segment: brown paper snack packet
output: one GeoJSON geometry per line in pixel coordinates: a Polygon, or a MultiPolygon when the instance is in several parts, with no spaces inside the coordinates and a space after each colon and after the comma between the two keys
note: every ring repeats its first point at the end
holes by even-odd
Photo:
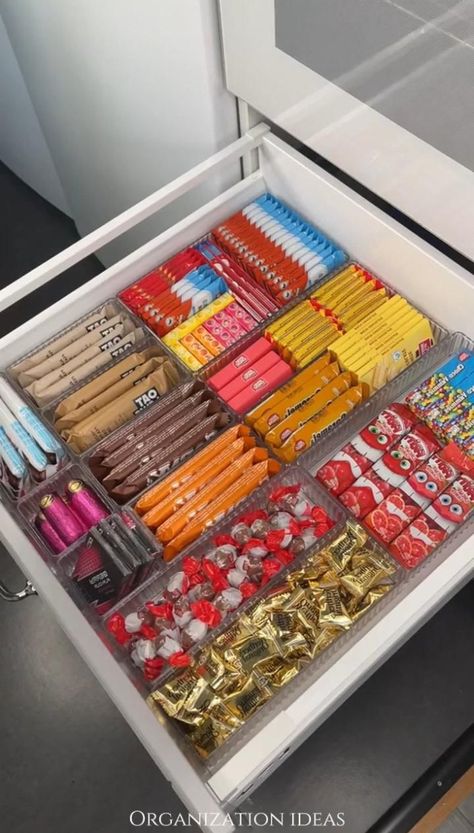
{"type": "Polygon", "coordinates": [[[99,475],[103,460],[113,453],[124,444],[140,438],[142,430],[152,424],[159,418],[173,409],[175,405],[183,401],[194,391],[202,387],[202,383],[192,380],[188,380],[178,385],[163,399],[159,400],[155,405],[148,409],[108,437],[95,448],[89,459],[89,465],[94,473],[99,475]]]}
{"type": "Polygon", "coordinates": [[[97,396],[85,403],[79,408],[67,414],[55,422],[55,429],[60,432],[65,429],[71,428],[91,415],[97,412],[131,388],[139,381],[161,366],[164,360],[162,356],[148,360],[143,364],[137,366],[124,377],[120,379],[97,396]]]}
{"type": "Polygon", "coordinates": [[[177,370],[167,358],[159,369],[154,371],[148,376],[136,383],[133,388],[123,394],[117,399],[69,430],[63,431],[61,435],[75,452],[81,453],[145,409],[149,407],[170,390],[180,379],[177,370]]]}
{"type": "Polygon", "coordinates": [[[120,380],[124,378],[134,370],[138,366],[142,365],[156,354],[155,348],[150,348],[141,352],[135,352],[126,354],[125,358],[86,384],[76,391],[65,398],[56,406],[54,414],[54,420],[58,419],[74,411],[83,405],[96,397],[120,380]]]}
{"type": "Polygon", "coordinates": [[[116,313],[112,304],[108,304],[90,315],[80,324],[75,325],[65,332],[60,334],[44,347],[38,350],[14,366],[11,371],[21,385],[20,374],[40,364],[47,359],[62,351],[63,349],[89,332],[113,318],[116,313]]]}
{"type": "MultiPolygon", "coordinates": [[[[70,369],[67,375],[64,371],[67,365],[53,372],[57,376],[56,381],[49,383],[47,387],[43,380],[39,380],[28,387],[28,391],[40,407],[44,406],[58,398],[72,387],[107,365],[110,361],[126,352],[133,350],[143,338],[143,332],[142,328],[137,328],[125,336],[115,335],[111,337],[106,336],[104,340],[93,346],[83,353],[87,360],[75,369],[70,369]]],[[[51,379],[53,374],[49,374],[51,379]]]]}
{"type": "Polygon", "coordinates": [[[112,337],[117,334],[124,335],[132,329],[129,321],[125,316],[118,315],[95,328],[41,363],[22,373],[18,381],[24,386],[42,380],[59,369],[70,364],[73,369],[83,363],[83,354],[108,336],[112,337]]]}

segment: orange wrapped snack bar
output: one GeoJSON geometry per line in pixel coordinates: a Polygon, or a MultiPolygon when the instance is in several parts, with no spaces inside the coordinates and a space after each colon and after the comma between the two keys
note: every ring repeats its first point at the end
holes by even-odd
{"type": "Polygon", "coordinates": [[[267,459],[267,454],[265,450],[260,448],[255,448],[250,450],[229,465],[219,475],[209,477],[203,487],[180,508],[161,524],[156,531],[156,537],[163,542],[168,542],[181,532],[183,528],[190,520],[215,499],[242,475],[244,471],[250,468],[254,463],[267,459]]]}
{"type": "Polygon", "coordinates": [[[139,514],[144,514],[182,485],[192,478],[199,469],[220,454],[237,438],[250,435],[250,429],[243,425],[236,425],[231,427],[184,464],[174,471],[167,477],[145,493],[137,502],[134,507],[139,514]]]}
{"type": "Polygon", "coordinates": [[[312,417],[301,427],[290,436],[276,452],[286,462],[292,461],[301,453],[311,446],[311,445],[323,431],[335,424],[361,402],[365,396],[365,386],[358,384],[343,393],[319,413],[312,417]]]}
{"type": "Polygon", "coordinates": [[[202,485],[208,482],[210,476],[215,477],[242,454],[245,450],[255,446],[255,441],[251,436],[238,438],[226,449],[197,472],[195,476],[190,479],[151,509],[143,517],[143,522],[151,528],[156,528],[194,496],[202,485]]]}
{"type": "Polygon", "coordinates": [[[164,547],[163,556],[166,561],[170,561],[180,553],[184,548],[198,537],[201,533],[224,515],[239,502],[246,497],[268,477],[277,473],[280,467],[275,460],[268,459],[254,465],[226,490],[223,494],[195,516],[185,527],[183,531],[164,547]]]}

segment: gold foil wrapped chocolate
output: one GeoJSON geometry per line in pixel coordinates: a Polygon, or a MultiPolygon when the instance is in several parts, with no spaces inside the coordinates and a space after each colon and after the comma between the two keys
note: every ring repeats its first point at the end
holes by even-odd
{"type": "Polygon", "coordinates": [[[232,734],[235,729],[231,726],[220,722],[212,717],[207,717],[189,736],[189,737],[196,751],[201,757],[206,758],[222,745],[227,738],[232,734]]]}
{"type": "Polygon", "coordinates": [[[265,660],[282,654],[282,646],[274,630],[268,624],[243,641],[239,642],[235,647],[226,649],[223,653],[224,662],[231,671],[237,671],[243,674],[247,674],[251,673],[255,666],[265,660]]]}
{"type": "Polygon", "coordinates": [[[176,717],[179,712],[183,707],[189,694],[191,693],[197,681],[196,675],[192,669],[188,668],[167,682],[159,689],[151,694],[148,699],[148,702],[153,708],[156,703],[161,706],[167,715],[171,717],[176,717]]]}
{"type": "Polygon", "coordinates": [[[352,620],[343,603],[340,592],[336,587],[322,590],[318,596],[318,600],[320,609],[319,620],[319,624],[321,628],[328,627],[334,627],[343,629],[347,629],[352,625],[352,620]]]}
{"type": "Polygon", "coordinates": [[[272,694],[293,680],[311,661],[332,644],[391,589],[396,568],[390,560],[377,550],[370,548],[365,531],[355,522],[349,520],[344,531],[322,550],[300,562],[277,587],[272,588],[195,657],[194,666],[178,673],[150,696],[148,702],[156,711],[160,707],[171,717],[180,723],[198,754],[205,759],[222,745],[241,725],[270,700],[272,694]]]}
{"type": "Polygon", "coordinates": [[[359,600],[365,596],[371,588],[380,583],[387,575],[385,571],[372,561],[367,560],[366,562],[360,564],[340,577],[341,585],[353,596],[359,600]]]}
{"type": "Polygon", "coordinates": [[[206,681],[211,686],[213,690],[219,692],[230,685],[234,679],[238,679],[238,673],[233,677],[230,673],[218,651],[211,647],[200,656],[199,661],[199,665],[196,669],[196,673],[206,681]]]}
{"type": "Polygon", "coordinates": [[[368,609],[381,599],[386,593],[392,589],[392,585],[386,584],[373,588],[364,598],[359,604],[355,611],[351,615],[353,621],[357,621],[360,617],[366,613],[368,609]]]}
{"type": "Polygon", "coordinates": [[[266,679],[269,685],[274,688],[281,688],[293,679],[299,672],[301,668],[301,663],[298,659],[284,660],[280,657],[274,657],[259,665],[259,671],[266,679]]]}
{"type": "Polygon", "coordinates": [[[367,540],[367,534],[361,526],[354,521],[349,520],[344,531],[329,545],[324,549],[324,555],[329,565],[335,572],[339,573],[343,571],[356,551],[362,547],[367,540]]]}
{"type": "Polygon", "coordinates": [[[246,720],[265,702],[271,697],[271,690],[265,677],[256,671],[252,671],[242,686],[231,694],[223,698],[224,704],[228,710],[240,720],[246,720]]]}

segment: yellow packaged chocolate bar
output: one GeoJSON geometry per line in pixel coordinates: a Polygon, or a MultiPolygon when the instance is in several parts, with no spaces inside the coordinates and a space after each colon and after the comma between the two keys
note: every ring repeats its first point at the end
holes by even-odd
{"type": "Polygon", "coordinates": [[[331,359],[329,352],[299,374],[294,377],[247,415],[246,420],[259,433],[263,435],[274,425],[284,419],[296,404],[304,401],[316,392],[319,382],[315,380],[330,363],[331,359]]]}
{"type": "Polygon", "coordinates": [[[296,305],[290,310],[285,313],[271,323],[267,325],[266,332],[273,334],[277,330],[283,325],[290,321],[295,320],[307,306],[307,301],[305,300],[300,302],[296,305]]]}
{"type": "Polygon", "coordinates": [[[300,428],[291,435],[276,452],[280,458],[287,462],[291,462],[304,451],[308,449],[323,432],[337,423],[348,413],[363,401],[365,394],[365,389],[362,384],[358,384],[343,393],[326,407],[322,412],[311,418],[300,428]]]}
{"type": "Polygon", "coordinates": [[[186,335],[194,330],[198,326],[213,316],[217,312],[221,311],[227,306],[235,300],[230,293],[224,293],[217,298],[205,307],[197,312],[185,321],[180,324],[162,338],[162,341],[169,346],[172,347],[186,335]]]}
{"type": "Polygon", "coordinates": [[[349,326],[349,321],[360,318],[360,315],[368,314],[366,311],[376,307],[386,301],[386,290],[375,290],[365,283],[357,291],[350,294],[335,305],[331,305],[331,308],[344,323],[345,326],[349,326]]]}
{"type": "Polygon", "coordinates": [[[355,305],[344,314],[344,325],[347,329],[351,329],[356,326],[361,321],[365,319],[377,309],[384,306],[387,302],[385,290],[378,290],[371,293],[369,297],[364,299],[363,303],[361,302],[355,305]]]}
{"type": "MultiPolygon", "coordinates": [[[[265,439],[273,448],[280,447],[291,435],[295,431],[307,422],[309,418],[320,412],[324,408],[350,387],[353,381],[352,373],[348,372],[333,376],[333,380],[328,383],[303,406],[294,410],[291,414],[266,434],[265,439]]],[[[327,369],[331,368],[333,373],[337,374],[339,370],[337,361],[327,369]]]]}
{"type": "Polygon", "coordinates": [[[214,358],[213,354],[199,341],[195,337],[193,333],[189,333],[181,339],[181,344],[202,364],[200,365],[206,364],[214,358]]]}
{"type": "Polygon", "coordinates": [[[385,353],[375,368],[361,369],[357,374],[360,381],[366,383],[373,390],[377,390],[409,366],[420,355],[433,344],[433,337],[430,322],[422,316],[420,321],[401,338],[396,347],[385,353]]]}
{"type": "Polygon", "coordinates": [[[358,283],[360,280],[358,272],[355,267],[351,266],[337,274],[327,282],[318,287],[312,292],[310,297],[316,299],[322,303],[329,303],[339,296],[349,288],[353,287],[354,283],[358,283]]]}
{"type": "Polygon", "coordinates": [[[195,372],[201,370],[203,366],[203,363],[190,353],[181,343],[177,342],[169,345],[172,350],[190,370],[195,371],[195,372]]]}
{"type": "Polygon", "coordinates": [[[355,276],[353,280],[342,286],[339,289],[335,288],[334,292],[321,298],[317,297],[315,300],[334,310],[338,315],[360,301],[369,297],[373,294],[376,286],[376,281],[367,281],[355,276]]]}
{"type": "Polygon", "coordinates": [[[297,325],[302,318],[311,315],[312,309],[311,305],[307,301],[303,301],[290,311],[266,327],[266,332],[272,341],[282,337],[283,334],[290,331],[293,326],[297,325]]]}
{"type": "Polygon", "coordinates": [[[288,345],[297,342],[303,335],[307,335],[319,328],[324,320],[324,316],[320,315],[312,306],[308,311],[308,315],[303,317],[292,327],[285,333],[278,337],[278,343],[288,345]]]}
{"type": "Polygon", "coordinates": [[[304,367],[316,358],[338,339],[339,334],[340,336],[340,331],[336,324],[327,328],[324,332],[315,342],[310,345],[303,345],[293,351],[292,358],[293,367],[304,367]]]}
{"type": "Polygon", "coordinates": [[[314,321],[314,326],[310,327],[305,327],[304,330],[285,342],[282,350],[280,346],[280,352],[284,360],[290,361],[295,352],[304,348],[309,348],[318,343],[319,339],[329,332],[333,332],[335,326],[331,319],[315,316],[314,321]]]}
{"type": "Polygon", "coordinates": [[[317,318],[314,310],[308,307],[308,309],[304,316],[301,316],[293,325],[291,322],[287,329],[276,332],[273,336],[273,343],[278,350],[296,339],[300,333],[305,331],[307,332],[315,327],[319,324],[319,318],[317,318]]]}

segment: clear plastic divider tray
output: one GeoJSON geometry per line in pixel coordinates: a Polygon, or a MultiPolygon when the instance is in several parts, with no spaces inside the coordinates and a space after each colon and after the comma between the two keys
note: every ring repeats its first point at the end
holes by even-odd
{"type": "MultiPolygon", "coordinates": [[[[160,597],[171,575],[180,571],[183,560],[189,557],[198,557],[215,548],[213,541],[216,536],[228,535],[236,520],[243,515],[254,510],[264,508],[270,494],[281,486],[300,485],[309,498],[317,505],[322,507],[336,524],[341,525],[349,516],[346,510],[311,477],[304,471],[293,466],[283,468],[280,473],[266,481],[249,496],[234,507],[219,521],[214,524],[199,539],[188,546],[176,557],[167,563],[168,567],[165,577],[152,577],[132,594],[122,603],[116,606],[107,616],[105,622],[115,613],[119,612],[124,616],[143,606],[146,602],[160,597]]],[[[243,604],[232,614],[228,615],[221,626],[225,627],[244,610],[243,604]]],[[[221,627],[209,633],[206,643],[199,643],[199,649],[221,631],[221,627]]],[[[275,577],[276,582],[284,574],[281,570],[275,577]]],[[[308,552],[301,554],[303,559],[308,556],[308,552]]],[[[266,592],[263,587],[261,593],[266,592]]]]}
{"type": "Polygon", "coordinates": [[[354,436],[386,406],[395,401],[403,401],[408,393],[438,369],[453,355],[465,349],[472,352],[474,348],[474,342],[461,333],[448,333],[432,348],[401,374],[372,395],[368,400],[344,418],[339,425],[319,438],[313,447],[299,457],[297,463],[313,475],[328,458],[354,436]]]}

